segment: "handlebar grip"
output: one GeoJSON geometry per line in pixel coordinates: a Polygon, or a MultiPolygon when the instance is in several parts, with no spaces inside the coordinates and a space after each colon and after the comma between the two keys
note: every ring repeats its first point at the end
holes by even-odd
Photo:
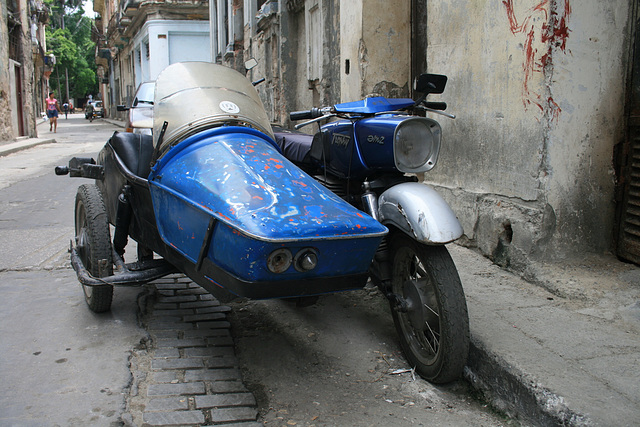
{"type": "Polygon", "coordinates": [[[293,121],[303,120],[312,119],[312,110],[303,110],[305,111],[300,111],[290,112],[290,119],[293,121]]]}
{"type": "Polygon", "coordinates": [[[447,106],[448,105],[444,102],[426,102],[424,103],[425,107],[436,110],[440,110],[442,111],[446,110],[447,106]]]}
{"type": "Polygon", "coordinates": [[[69,172],[69,167],[63,166],[56,166],[55,169],[55,174],[59,176],[67,175],[69,172]]]}
{"type": "Polygon", "coordinates": [[[304,120],[308,120],[317,118],[323,115],[319,108],[314,108],[310,110],[296,111],[290,113],[290,119],[293,121],[304,120]]]}

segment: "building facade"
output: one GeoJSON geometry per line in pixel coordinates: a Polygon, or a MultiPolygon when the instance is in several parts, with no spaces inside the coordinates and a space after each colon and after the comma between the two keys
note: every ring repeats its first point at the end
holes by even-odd
{"type": "MultiPolygon", "coordinates": [[[[248,73],[251,79],[266,78],[258,88],[272,122],[288,125],[288,112],[354,100],[374,94],[391,97],[413,97],[412,82],[422,72],[446,74],[449,80],[446,91],[432,100],[447,102],[456,119],[434,116],[442,124],[444,139],[437,167],[422,178],[437,189],[453,207],[466,230],[462,243],[475,247],[499,264],[525,272],[531,261],[561,260],[589,252],[611,251],[637,263],[640,259],[640,176],[634,159],[637,107],[640,101],[637,43],[638,2],[586,0],[578,4],[568,0],[489,1],[427,0],[400,0],[392,2],[378,0],[212,0],[207,9],[192,14],[198,22],[210,19],[210,60],[242,70],[243,61],[253,56],[260,64],[248,73]]],[[[125,30],[106,30],[108,45],[120,65],[118,89],[124,98],[140,79],[152,78],[153,48],[149,54],[149,73],[145,73],[144,58],[155,39],[170,38],[171,31],[151,33],[151,13],[143,19],[132,14],[125,30]]],[[[120,21],[129,16],[128,1],[120,2],[120,21]]],[[[165,65],[172,61],[167,47],[158,49],[165,65]]],[[[137,1],[137,11],[144,10],[144,1],[137,1]]]]}
{"type": "Polygon", "coordinates": [[[47,70],[51,71],[51,58],[45,57],[46,49],[44,27],[48,19],[48,10],[42,1],[32,0],[8,0],[0,2],[0,111],[11,113],[0,115],[0,140],[12,140],[20,136],[37,137],[36,121],[44,110],[44,100],[46,96],[48,75],[47,70]]]}
{"type": "Polygon", "coordinates": [[[108,116],[117,117],[116,106],[122,104],[130,105],[136,89],[140,83],[154,80],[165,67],[175,62],[188,61],[211,61],[209,13],[208,2],[193,0],[180,0],[169,2],[146,0],[94,0],[94,11],[100,14],[95,23],[99,33],[96,39],[96,61],[98,68],[97,72],[100,79],[100,93],[108,116]]]}

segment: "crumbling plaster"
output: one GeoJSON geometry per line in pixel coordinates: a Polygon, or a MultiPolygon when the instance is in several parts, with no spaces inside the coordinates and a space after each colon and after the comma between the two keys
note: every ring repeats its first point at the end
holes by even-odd
{"type": "Polygon", "coordinates": [[[428,3],[428,41],[427,61],[429,71],[449,75],[449,84],[441,98],[449,104],[449,111],[457,115],[455,120],[442,119],[444,140],[438,165],[425,179],[437,186],[457,212],[465,228],[466,240],[488,255],[507,264],[526,264],[527,260],[574,256],[586,251],[600,252],[611,249],[614,226],[614,180],[613,157],[614,147],[624,136],[624,97],[629,41],[630,3],[623,0],[604,2],[589,0],[574,4],[570,0],[502,1],[474,1],[445,0],[428,3]]]}
{"type": "MultiPolygon", "coordinates": [[[[10,104],[10,89],[9,63],[8,58],[9,54],[8,49],[9,44],[8,37],[8,29],[6,19],[7,10],[6,1],[0,2],[0,110],[7,112],[11,111],[10,104]]],[[[11,114],[2,114],[0,117],[0,141],[10,140],[14,138],[12,123],[12,118],[11,114]]]]}
{"type": "Polygon", "coordinates": [[[354,101],[370,95],[393,97],[409,97],[411,39],[411,13],[409,1],[394,2],[393,8],[388,8],[388,2],[381,0],[351,0],[341,2],[340,17],[340,28],[341,40],[339,62],[342,102],[354,101]]]}

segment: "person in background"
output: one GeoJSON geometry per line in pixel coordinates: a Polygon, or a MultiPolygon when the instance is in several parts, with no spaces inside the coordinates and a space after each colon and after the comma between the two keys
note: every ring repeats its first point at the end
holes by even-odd
{"type": "Polygon", "coordinates": [[[65,115],[65,119],[68,119],[69,105],[68,101],[67,101],[63,104],[63,108],[65,115]]]}
{"type": "Polygon", "coordinates": [[[57,133],[57,124],[58,112],[60,109],[57,99],[54,98],[54,92],[50,92],[49,97],[45,100],[47,107],[47,116],[50,122],[50,133],[52,130],[57,133]]]}

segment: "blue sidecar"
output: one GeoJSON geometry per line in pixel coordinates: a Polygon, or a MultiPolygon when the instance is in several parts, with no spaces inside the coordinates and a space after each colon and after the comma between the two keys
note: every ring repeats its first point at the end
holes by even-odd
{"type": "Polygon", "coordinates": [[[96,179],[96,186],[82,185],[76,199],[76,237],[72,245],[72,263],[84,288],[88,306],[95,311],[108,311],[111,301],[112,285],[139,284],[178,270],[223,301],[236,297],[267,298],[307,296],[363,287],[375,252],[388,230],[376,220],[340,199],[284,157],[274,140],[269,121],[256,91],[246,78],[235,70],[209,63],[191,62],[171,65],[160,74],[156,81],[153,136],[116,132],[99,154],[98,160],[73,158],[68,168],[58,168],[57,173],[96,179]],[[128,237],[138,242],[138,263],[124,264],[123,255],[128,237]],[[97,220],[104,211],[105,224],[97,220]],[[111,240],[110,225],[116,229],[111,240]],[[154,260],[152,252],[163,258],[154,260]]]}

